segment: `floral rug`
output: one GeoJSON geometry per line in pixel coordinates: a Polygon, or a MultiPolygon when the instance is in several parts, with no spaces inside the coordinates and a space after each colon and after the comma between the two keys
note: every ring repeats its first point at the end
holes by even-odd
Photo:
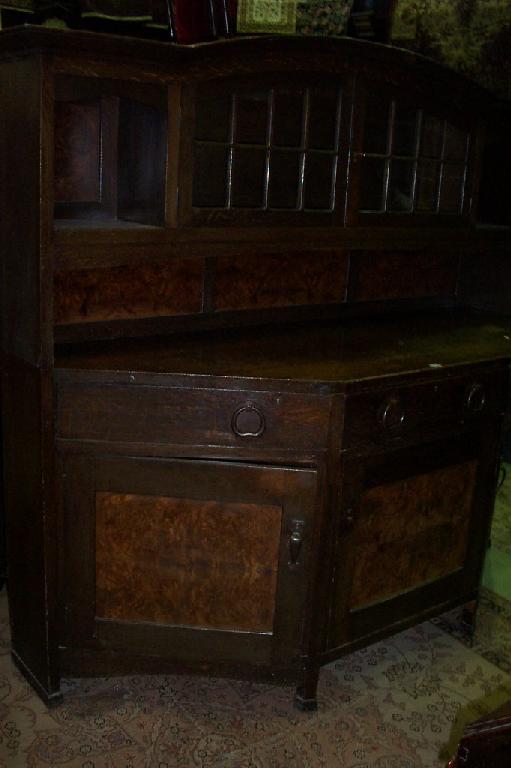
{"type": "Polygon", "coordinates": [[[454,749],[462,725],[511,697],[511,676],[477,652],[429,622],[352,654],[322,669],[319,691],[319,712],[302,714],[293,708],[291,688],[182,676],[157,676],[65,681],[63,705],[49,712],[14,668],[10,659],[5,591],[0,596],[0,768],[295,768],[440,768],[454,749]]]}
{"type": "Polygon", "coordinates": [[[511,675],[511,603],[502,596],[484,589],[481,591],[475,630],[474,634],[462,623],[462,613],[460,609],[456,609],[432,621],[433,624],[457,639],[465,645],[487,660],[499,667],[503,671],[511,675]]]}

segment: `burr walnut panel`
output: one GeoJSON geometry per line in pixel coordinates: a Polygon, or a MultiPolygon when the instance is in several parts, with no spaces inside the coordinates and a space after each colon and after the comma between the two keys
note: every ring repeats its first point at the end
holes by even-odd
{"type": "Polygon", "coordinates": [[[454,297],[456,293],[459,267],[459,256],[451,253],[417,252],[379,252],[361,251],[352,253],[350,263],[350,283],[348,297],[350,301],[376,301],[407,298],[446,297],[454,297]]]}
{"type": "Polygon", "coordinates": [[[345,298],[347,275],[347,257],[345,253],[328,252],[318,254],[302,253],[256,256],[243,259],[234,259],[225,256],[217,260],[214,280],[213,305],[215,310],[255,309],[281,306],[323,304],[342,302],[345,298]]]}
{"type": "Polygon", "coordinates": [[[255,632],[272,632],[277,583],[277,574],[282,511],[280,506],[249,503],[233,503],[129,494],[98,492],[96,496],[96,613],[99,618],[255,632]]]}
{"type": "Polygon", "coordinates": [[[448,575],[463,566],[467,547],[470,516],[476,479],[477,461],[473,460],[464,463],[371,488],[366,492],[361,500],[355,534],[354,547],[357,554],[353,578],[350,605],[352,610],[386,599],[427,582],[448,575]]]}
{"type": "Polygon", "coordinates": [[[138,318],[181,315],[199,313],[202,306],[204,263],[202,259],[131,266],[124,266],[102,269],[75,270],[57,273],[55,277],[55,320],[57,324],[79,323],[138,318]]]}

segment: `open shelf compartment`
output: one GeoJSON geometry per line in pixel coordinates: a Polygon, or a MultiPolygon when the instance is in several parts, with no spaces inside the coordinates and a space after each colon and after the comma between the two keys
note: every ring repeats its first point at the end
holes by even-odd
{"type": "Polygon", "coordinates": [[[55,164],[54,168],[55,214],[56,227],[118,227],[130,222],[140,225],[164,226],[165,220],[165,200],[167,140],[167,105],[166,88],[155,85],[79,77],[61,76],[55,80],[55,164]]]}

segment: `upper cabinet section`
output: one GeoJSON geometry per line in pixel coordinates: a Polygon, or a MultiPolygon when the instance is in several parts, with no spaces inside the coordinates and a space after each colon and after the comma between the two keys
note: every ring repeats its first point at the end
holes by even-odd
{"type": "Polygon", "coordinates": [[[188,93],[193,129],[184,139],[186,155],[191,157],[191,193],[182,199],[181,218],[189,224],[255,223],[333,226],[348,224],[405,224],[409,222],[428,225],[459,223],[469,217],[475,189],[474,156],[478,127],[468,114],[452,113],[433,101],[377,81],[357,78],[350,71],[335,75],[300,72],[291,77],[286,73],[220,79],[205,83],[188,93]]]}
{"type": "Polygon", "coordinates": [[[188,130],[182,134],[181,154],[187,170],[181,177],[178,221],[188,226],[254,225],[314,227],[371,226],[456,226],[470,222],[476,209],[482,139],[490,98],[474,84],[421,57],[389,47],[345,39],[315,41],[295,40],[248,40],[239,61],[219,59],[183,87],[182,100],[188,130]]]}
{"type": "Polygon", "coordinates": [[[48,198],[52,198],[57,229],[155,227],[163,238],[198,227],[315,227],[327,240],[329,229],[347,226],[455,225],[468,222],[475,214],[485,117],[490,114],[491,98],[474,84],[428,60],[391,47],[349,39],[275,38],[244,38],[189,47],[76,32],[29,28],[0,34],[0,53],[40,56],[52,102],[51,129],[47,135],[48,198]]]}

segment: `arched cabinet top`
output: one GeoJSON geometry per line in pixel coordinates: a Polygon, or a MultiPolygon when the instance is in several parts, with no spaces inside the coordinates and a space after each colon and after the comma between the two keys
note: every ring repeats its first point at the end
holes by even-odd
{"type": "Polygon", "coordinates": [[[46,52],[55,101],[55,183],[56,219],[97,214],[105,200],[113,217],[165,228],[237,226],[303,227],[386,226],[456,226],[474,219],[478,189],[481,143],[485,114],[491,110],[492,98],[476,84],[417,54],[387,46],[346,38],[256,37],[185,46],[87,33],[28,27],[0,33],[0,56],[46,52]],[[84,183],[79,154],[88,141],[91,147],[87,168],[98,166],[84,183]],[[100,188],[105,163],[117,165],[111,190],[100,188]]]}
{"type": "Polygon", "coordinates": [[[299,70],[367,75],[374,80],[391,83],[400,88],[407,83],[416,91],[429,91],[447,105],[471,106],[474,111],[494,100],[491,94],[469,79],[422,55],[392,46],[345,37],[339,38],[296,36],[248,36],[191,45],[182,45],[81,31],[26,26],[2,30],[0,37],[0,58],[33,53],[48,53],[57,57],[57,66],[76,68],[90,66],[91,76],[96,68],[104,70],[109,64],[122,65],[128,74],[131,68],[142,79],[185,77],[188,81],[210,79],[230,74],[244,74],[287,70],[293,72],[299,70]]]}

